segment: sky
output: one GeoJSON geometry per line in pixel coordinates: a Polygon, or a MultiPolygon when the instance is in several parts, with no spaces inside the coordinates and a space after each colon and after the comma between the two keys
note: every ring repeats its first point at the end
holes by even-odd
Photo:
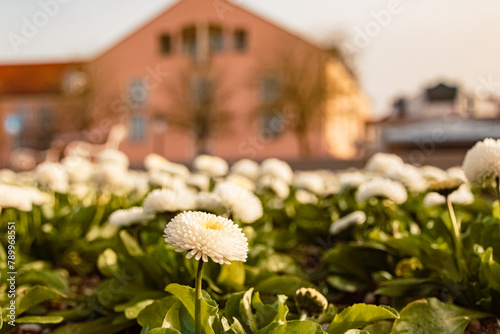
{"type": "MultiPolygon", "coordinates": [[[[256,0],[233,0],[238,4],[272,21],[313,41],[328,39],[341,40],[342,47],[355,55],[355,65],[362,88],[372,103],[375,118],[383,116],[388,112],[395,96],[415,96],[426,86],[442,81],[459,85],[479,98],[486,98],[491,94],[500,96],[500,45],[498,38],[500,31],[500,1],[493,0],[256,0]]],[[[99,53],[173,4],[177,0],[0,0],[0,63],[12,63],[87,59],[99,53]],[[25,27],[37,20],[39,27],[30,31],[25,27]],[[43,16],[43,10],[51,15],[43,16]]]]}

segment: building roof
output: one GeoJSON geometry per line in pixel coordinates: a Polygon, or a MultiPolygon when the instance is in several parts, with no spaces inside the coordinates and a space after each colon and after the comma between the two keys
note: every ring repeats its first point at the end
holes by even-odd
{"type": "Polygon", "coordinates": [[[67,63],[26,64],[6,65],[0,66],[0,95],[21,95],[44,94],[58,94],[62,93],[62,85],[64,77],[68,70],[81,68],[83,63],[75,63],[69,62],[67,63]]]}

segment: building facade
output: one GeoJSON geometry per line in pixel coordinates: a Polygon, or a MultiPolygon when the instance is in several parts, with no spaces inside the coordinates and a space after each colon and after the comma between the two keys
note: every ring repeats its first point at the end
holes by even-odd
{"type": "Polygon", "coordinates": [[[395,153],[412,163],[422,165],[429,164],[449,167],[461,164],[466,152],[478,141],[488,138],[500,138],[500,101],[493,98],[479,98],[456,85],[444,83],[438,83],[427,88],[412,98],[400,98],[396,99],[388,116],[383,119],[369,124],[367,138],[371,146],[368,151],[374,152],[379,151],[395,153]]]}
{"type": "Polygon", "coordinates": [[[3,121],[1,158],[4,166],[12,149],[24,147],[40,150],[49,148],[53,140],[83,140],[102,144],[114,124],[123,123],[129,128],[128,138],[119,146],[130,158],[133,165],[139,165],[148,153],[155,152],[175,161],[188,162],[198,153],[208,153],[229,159],[278,157],[284,159],[296,159],[303,155],[300,143],[307,142],[309,156],[320,158],[334,157],[341,159],[358,158],[362,153],[360,146],[364,133],[364,125],[369,117],[369,105],[353,76],[339,58],[299,37],[232,3],[224,1],[182,0],[93,59],[63,64],[24,64],[0,66],[0,111],[3,121]],[[303,93],[319,81],[323,85],[326,103],[316,105],[318,89],[303,93]],[[307,120],[308,130],[300,141],[295,134],[307,120]],[[31,77],[40,81],[35,90],[23,85],[31,77]],[[292,80],[289,73],[297,73],[296,85],[289,89],[284,80],[292,80]],[[25,139],[38,131],[43,139],[25,139]],[[286,94],[295,98],[295,104],[288,103],[286,94]],[[16,90],[11,90],[13,83],[20,87],[16,90]],[[310,110],[301,115],[297,110],[310,110]]]}

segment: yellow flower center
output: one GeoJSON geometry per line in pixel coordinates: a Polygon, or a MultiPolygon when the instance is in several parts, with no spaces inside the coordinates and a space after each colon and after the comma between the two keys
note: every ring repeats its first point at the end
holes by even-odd
{"type": "Polygon", "coordinates": [[[205,219],[198,221],[198,223],[199,225],[207,229],[216,230],[224,230],[225,226],[222,222],[216,219],[215,219],[207,218],[209,219],[205,219]]]}

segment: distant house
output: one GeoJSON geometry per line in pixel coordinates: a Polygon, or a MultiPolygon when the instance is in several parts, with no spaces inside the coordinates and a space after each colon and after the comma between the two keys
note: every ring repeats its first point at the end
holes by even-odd
{"type": "Polygon", "coordinates": [[[302,55],[297,65],[310,72],[318,71],[328,97],[314,117],[307,135],[311,156],[317,158],[335,157],[341,159],[357,158],[363,153],[360,144],[363,140],[365,124],[370,115],[369,105],[354,77],[339,58],[311,43],[230,2],[223,0],[182,0],[93,59],[57,64],[20,64],[0,66],[0,112],[4,125],[1,132],[0,164],[5,165],[12,148],[27,147],[40,150],[47,149],[53,140],[86,140],[97,143],[104,141],[114,123],[125,123],[129,130],[128,138],[120,146],[135,165],[139,165],[148,153],[155,152],[175,161],[187,162],[201,151],[231,159],[244,158],[262,159],[270,156],[293,160],[300,156],[299,146],[291,128],[296,120],[283,95],[283,76],[276,70],[283,63],[278,56],[302,55]]]}
{"type": "Polygon", "coordinates": [[[417,164],[435,164],[445,166],[460,165],[466,152],[475,142],[488,138],[500,138],[500,101],[492,98],[488,99],[480,99],[457,86],[444,83],[439,83],[424,90],[424,91],[412,98],[400,98],[396,99],[388,116],[378,121],[370,123],[367,138],[371,144],[370,151],[384,151],[399,154],[408,161],[417,164]]]}

